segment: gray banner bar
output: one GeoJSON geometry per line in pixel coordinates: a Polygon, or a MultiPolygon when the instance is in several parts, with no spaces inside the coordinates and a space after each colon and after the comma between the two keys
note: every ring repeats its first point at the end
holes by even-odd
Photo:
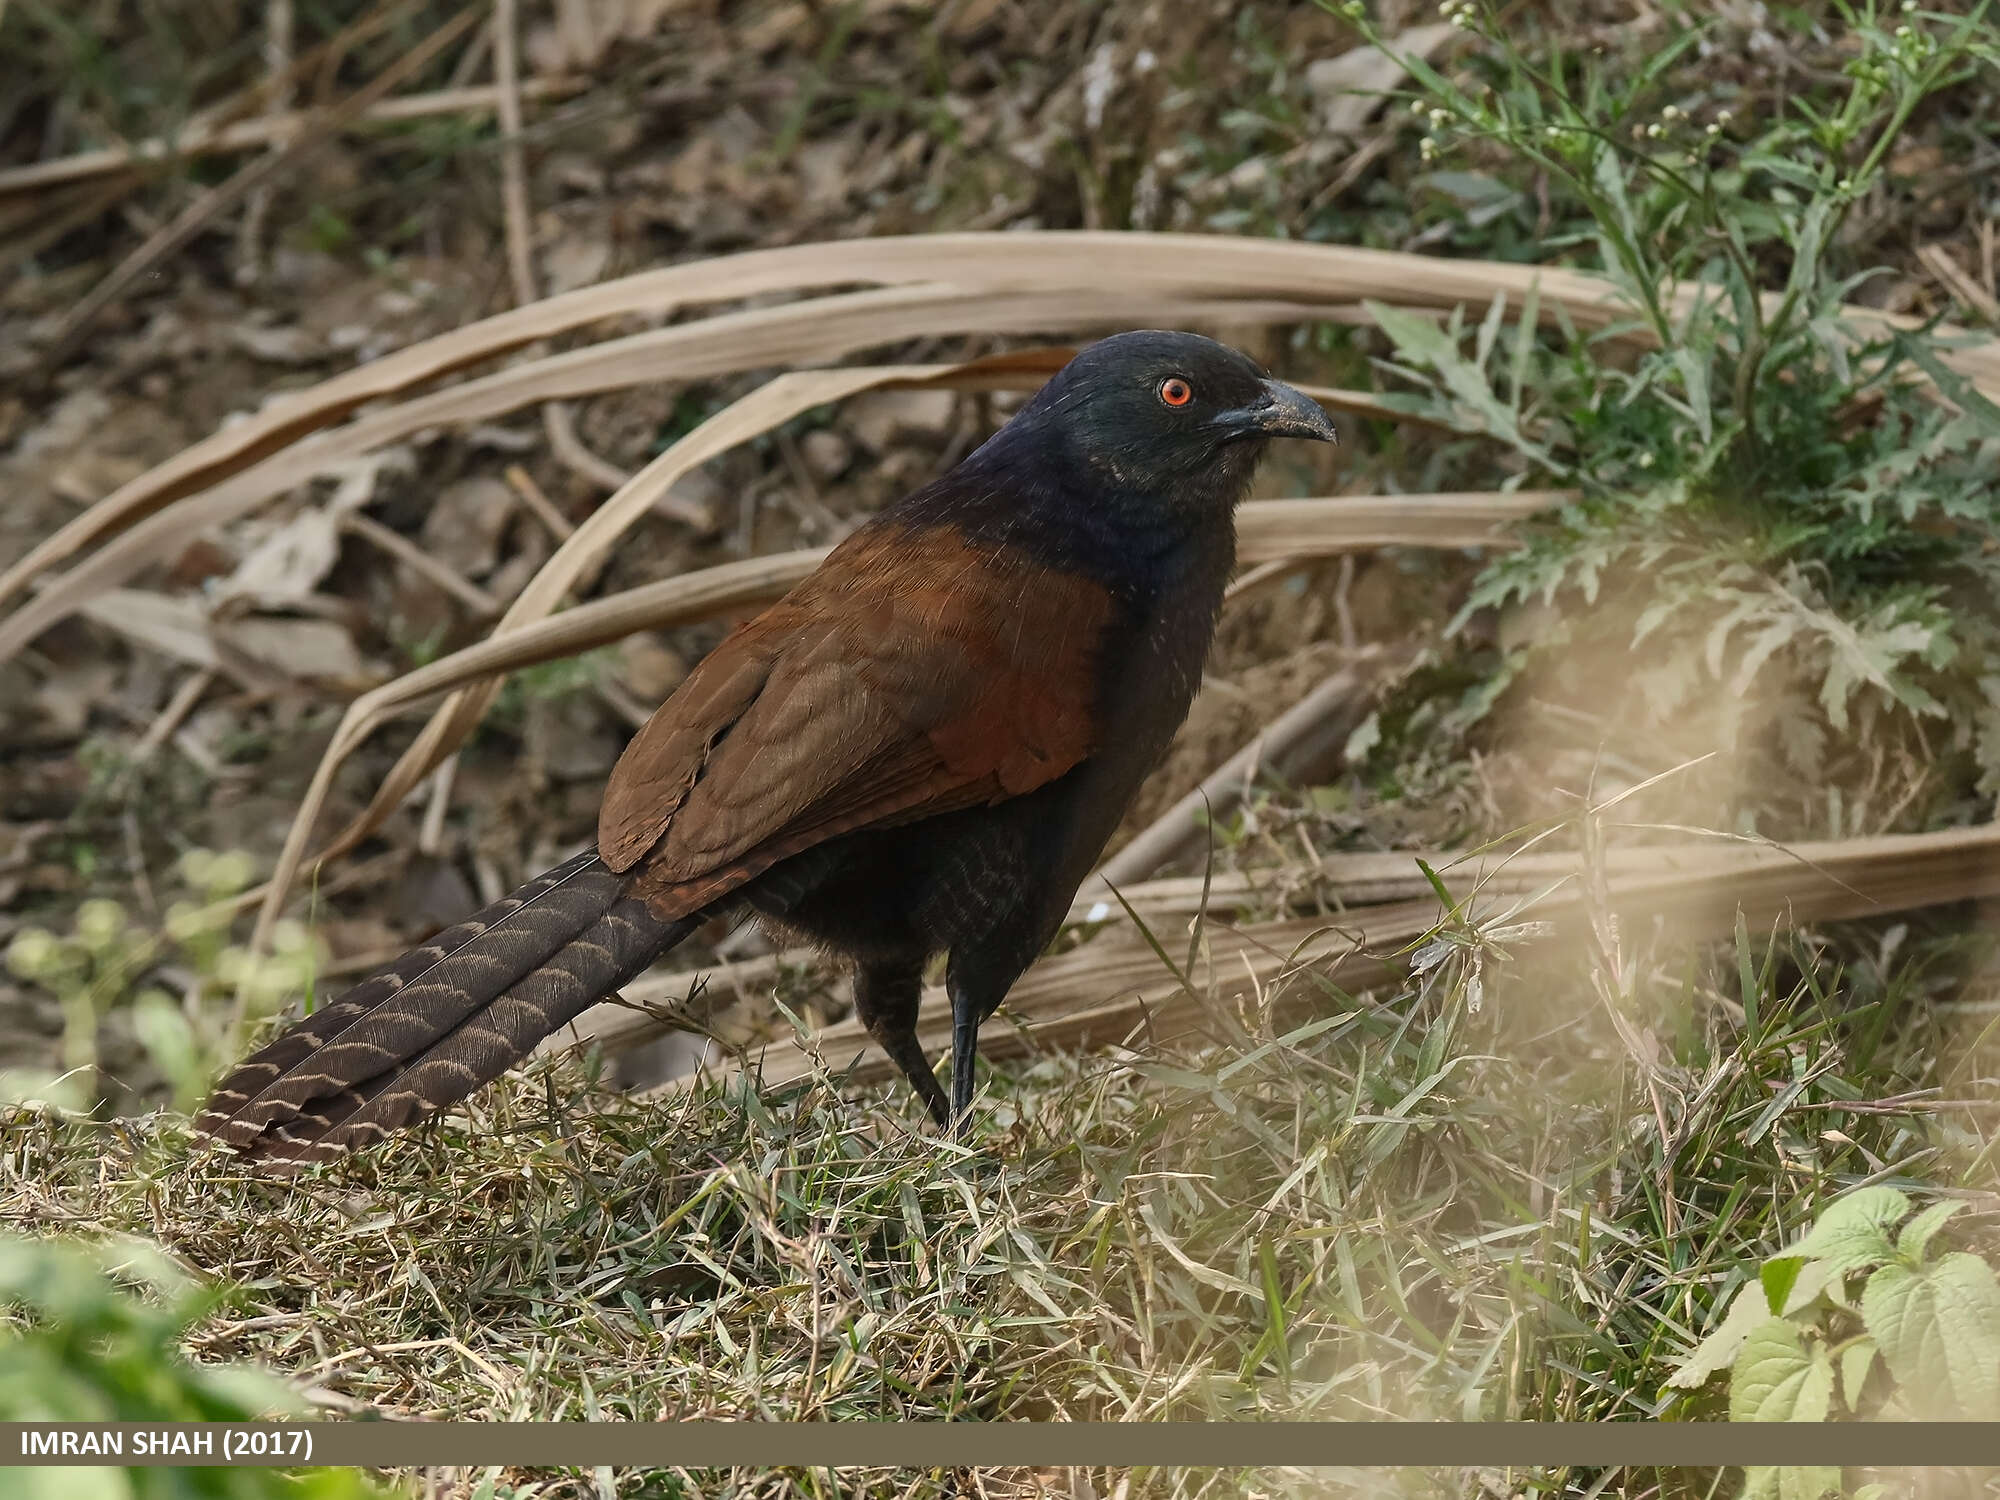
{"type": "Polygon", "coordinates": [[[1138,1423],[1122,1424],[444,1423],[358,1421],[256,1424],[142,1423],[0,1423],[0,1464],[196,1464],[591,1467],[952,1466],[1484,1466],[1979,1465],[2000,1464],[2000,1424],[1770,1424],[1138,1423]]]}

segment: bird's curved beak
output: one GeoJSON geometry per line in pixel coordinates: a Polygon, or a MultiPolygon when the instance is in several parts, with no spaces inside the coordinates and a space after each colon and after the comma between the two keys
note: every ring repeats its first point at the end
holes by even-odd
{"type": "Polygon", "coordinates": [[[1293,437],[1338,443],[1337,430],[1329,417],[1313,399],[1284,382],[1268,379],[1262,382],[1260,394],[1248,404],[1218,413],[1210,423],[1228,439],[1293,437]]]}

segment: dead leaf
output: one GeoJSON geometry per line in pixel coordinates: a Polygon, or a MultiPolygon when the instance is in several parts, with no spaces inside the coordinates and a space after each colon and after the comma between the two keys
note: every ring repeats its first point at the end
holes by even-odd
{"type": "MultiPolygon", "coordinates": [[[[37,684],[26,670],[12,664],[0,674],[0,719],[10,747],[17,750],[72,747],[83,734],[93,710],[113,693],[121,668],[105,660],[57,670],[37,684]]],[[[0,867],[5,867],[4,845],[0,845],[0,867]]]]}
{"type": "Polygon", "coordinates": [[[491,573],[497,563],[499,545],[516,510],[516,494],[502,481],[485,475],[458,480],[442,488],[425,519],[422,534],[423,549],[446,567],[466,578],[479,579],[491,573]]]}
{"type": "Polygon", "coordinates": [[[806,434],[800,441],[800,454],[806,468],[816,481],[827,483],[844,474],[853,462],[853,447],[837,433],[829,429],[817,429],[806,434]]]}
{"type": "Polygon", "coordinates": [[[621,675],[626,686],[635,697],[648,704],[661,702],[685,679],[690,669],[686,659],[659,632],[643,631],[627,637],[618,646],[621,675]]]}
{"type": "Polygon", "coordinates": [[[691,0],[556,0],[554,23],[532,28],[524,39],[523,52],[535,72],[546,75],[588,70],[600,62],[613,45],[621,40],[642,40],[652,35],[665,17],[687,6],[691,0]]]}
{"type": "Polygon", "coordinates": [[[748,54],[763,54],[791,41],[800,41],[808,36],[812,23],[812,12],[804,3],[786,3],[743,26],[738,34],[738,45],[748,54]]]}
{"type": "Polygon", "coordinates": [[[654,508],[659,514],[680,520],[692,514],[705,514],[711,518],[710,527],[725,498],[723,487],[717,479],[704,468],[697,468],[684,475],[663,493],[654,508]]]}
{"type": "Polygon", "coordinates": [[[612,246],[607,239],[594,236],[566,235],[549,246],[541,255],[541,269],[547,295],[557,295],[598,282],[611,262],[612,246]]]}
{"type": "Polygon", "coordinates": [[[236,659],[267,675],[272,674],[297,682],[317,684],[345,694],[362,691],[380,678],[369,672],[346,629],[329,620],[261,615],[248,615],[212,623],[209,630],[220,657],[236,659]]]}
{"type": "Polygon", "coordinates": [[[998,20],[1009,0],[964,0],[952,9],[944,23],[945,34],[953,42],[964,42],[971,40],[998,20]]]}
{"type": "Polygon", "coordinates": [[[273,327],[239,325],[228,328],[226,336],[230,345],[264,362],[290,365],[309,364],[326,356],[326,347],[311,331],[296,325],[273,327]]]}
{"type": "Polygon", "coordinates": [[[1356,135],[1385,106],[1385,95],[1400,86],[1408,74],[1399,56],[1413,56],[1427,61],[1456,30],[1448,22],[1405,30],[1390,42],[1396,56],[1370,43],[1334,57],[1316,60],[1307,66],[1304,77],[1308,91],[1319,104],[1322,127],[1330,134],[1356,135]]]}
{"type": "Polygon", "coordinates": [[[273,531],[242,559],[231,576],[216,589],[215,602],[245,600],[265,609],[292,606],[312,593],[339,558],[338,524],[330,511],[316,507],[304,510],[273,531]]]}
{"type": "Polygon", "coordinates": [[[949,423],[956,404],[953,392],[940,390],[877,391],[849,402],[845,423],[863,445],[880,455],[901,439],[938,436],[949,423]]]}
{"type": "Polygon", "coordinates": [[[1899,177],[1915,177],[1938,171],[1945,163],[1944,149],[1933,143],[1921,143],[1897,149],[1892,153],[1887,164],[1890,174],[1899,177]]]}
{"type": "Polygon", "coordinates": [[[78,505],[93,504],[145,472],[149,465],[137,458],[84,451],[60,467],[51,478],[50,487],[59,497],[78,505]]]}
{"type": "Polygon", "coordinates": [[[503,606],[511,604],[547,560],[552,547],[546,532],[537,527],[524,533],[508,557],[483,583],[488,595],[503,606]]]}
{"type": "Polygon", "coordinates": [[[385,476],[406,476],[414,473],[416,468],[415,454],[409,446],[397,445],[335,461],[320,468],[315,477],[335,479],[336,488],[326,505],[335,517],[372,504],[382,488],[385,476]]]}
{"type": "Polygon", "coordinates": [[[435,857],[421,856],[411,861],[399,886],[396,897],[396,910],[409,921],[414,931],[434,931],[461,920],[478,905],[476,896],[455,863],[435,857]]]}
{"type": "Polygon", "coordinates": [[[47,418],[21,437],[13,454],[13,462],[18,465],[52,455],[75,450],[100,430],[112,412],[112,403],[101,391],[88,387],[66,396],[52,408],[47,418]]]}
{"type": "Polygon", "coordinates": [[[2000,325],[2000,299],[1996,299],[1994,291],[1983,285],[1960,266],[1944,245],[1935,243],[1920,247],[1917,252],[1918,259],[1946,288],[1963,307],[1990,324],[2000,325]]]}
{"type": "Polygon", "coordinates": [[[206,611],[192,598],[175,598],[149,591],[122,589],[109,591],[85,603],[79,612],[143,646],[204,670],[219,670],[222,664],[210,637],[206,611]]]}
{"type": "Polygon", "coordinates": [[[600,781],[608,774],[625,744],[626,734],[616,731],[594,694],[569,694],[559,698],[530,698],[524,720],[524,744],[533,765],[553,782],[600,781]]]}

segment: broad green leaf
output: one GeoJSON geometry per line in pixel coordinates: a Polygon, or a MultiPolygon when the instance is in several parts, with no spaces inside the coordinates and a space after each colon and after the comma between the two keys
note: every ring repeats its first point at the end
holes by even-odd
{"type": "Polygon", "coordinates": [[[1943,1224],[1967,1205],[1962,1201],[1950,1201],[1934,1205],[1920,1213],[1905,1226],[1897,1239],[1896,1248],[1899,1256],[1913,1265],[1921,1264],[1929,1244],[1943,1224]]]}
{"type": "Polygon", "coordinates": [[[2000,1418],[2000,1284],[1984,1260],[1956,1251],[1919,1270],[1898,1263],[1880,1267],[1869,1279],[1862,1294],[1862,1315],[1904,1397],[1917,1409],[1984,1420],[2000,1418]]]}
{"type": "Polygon", "coordinates": [[[1841,1484],[1841,1470],[1831,1466],[1796,1467],[1746,1466],[1742,1500],[1817,1500],[1828,1491],[1839,1492],[1841,1484]]]}
{"type": "Polygon", "coordinates": [[[1821,1260],[1801,1260],[1796,1256],[1774,1256],[1766,1261],[1760,1279],[1774,1318],[1787,1318],[1820,1298],[1820,1292],[1840,1287],[1840,1279],[1830,1264],[1821,1260]]]}
{"type": "Polygon", "coordinates": [[[1732,1421],[1823,1421],[1829,1411],[1834,1371],[1824,1347],[1808,1352],[1797,1328],[1785,1319],[1769,1318],[1749,1334],[1732,1368],[1730,1414],[1732,1421]]]}
{"type": "MultiPolygon", "coordinates": [[[[1793,1277],[1780,1305],[1771,1308],[1774,1315],[1794,1316],[1825,1293],[1837,1293],[1840,1287],[1840,1276],[1827,1261],[1805,1261],[1793,1277]]],[[[1771,1287],[1767,1281],[1766,1290],[1768,1295],[1771,1287]]]]}
{"type": "Polygon", "coordinates": [[[1673,1388],[1693,1389],[1702,1385],[1716,1373],[1730,1367],[1751,1333],[1771,1318],[1763,1286],[1752,1281],[1739,1288],[1722,1320],[1668,1378],[1667,1384],[1673,1388]]]}
{"type": "Polygon", "coordinates": [[[1778,1500],[1819,1500],[1829,1492],[1838,1493],[1841,1489],[1841,1469],[1836,1466],[1786,1466],[1778,1470],[1778,1500]]]}
{"type": "Polygon", "coordinates": [[[1809,1234],[1787,1250],[1786,1255],[1828,1262],[1841,1274],[1894,1260],[1896,1252],[1887,1230],[1909,1212],[1908,1196],[1893,1188],[1879,1186],[1859,1190],[1836,1201],[1822,1212],[1809,1234]]]}
{"type": "Polygon", "coordinates": [[[132,1489],[127,1469],[110,1466],[28,1466],[10,1471],[9,1492],[20,1500],[130,1500],[132,1489]]]}
{"type": "Polygon", "coordinates": [[[1778,1256],[1765,1261],[1760,1272],[1760,1280],[1766,1296],[1769,1314],[1782,1317],[1794,1284],[1805,1261],[1797,1256],[1778,1256]]]}
{"type": "Polygon", "coordinates": [[[1860,1396],[1879,1351],[1873,1338],[1862,1337],[1849,1344],[1840,1356],[1839,1364],[1842,1399],[1850,1412],[1858,1412],[1860,1396]]]}

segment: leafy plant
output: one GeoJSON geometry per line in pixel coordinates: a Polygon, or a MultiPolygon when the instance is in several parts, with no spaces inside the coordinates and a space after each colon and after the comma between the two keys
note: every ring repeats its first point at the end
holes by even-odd
{"type": "MultiPolygon", "coordinates": [[[[145,1242],[91,1245],[0,1236],[0,1311],[13,1314],[13,1328],[0,1321],[0,1420],[49,1422],[173,1421],[184,1422],[248,1421],[301,1412],[301,1402],[284,1383],[253,1367],[194,1365],[179,1352],[186,1330],[216,1307],[221,1294],[193,1283],[157,1247],[145,1242]],[[146,1287],[151,1298],[119,1286],[120,1280],[146,1287]]],[[[317,1470],[299,1478],[274,1469],[218,1466],[23,1470],[28,1497],[84,1496],[91,1500],[267,1500],[358,1500],[381,1493],[349,1470],[317,1470]]]]}
{"type": "Polygon", "coordinates": [[[0,1075],[0,1103],[35,1099],[69,1109],[88,1109],[100,1099],[99,1044],[101,1027],[112,1014],[124,1012],[143,1050],[171,1088],[174,1103],[183,1110],[198,1102],[219,1065],[233,1058],[247,1029],[310,983],[322,959],[313,935],[299,922],[283,922],[274,933],[272,954],[260,958],[228,942],[232,897],[247,884],[253,871],[247,855],[195,849],[183,856],[178,870],[191,896],[168,907],[162,932],[136,930],[119,904],[108,900],[88,900],[78,909],[70,935],[27,926],[17,932],[5,956],[14,974],[49,989],[61,1003],[64,1022],[60,1071],[52,1075],[15,1072],[0,1075]],[[178,999],[148,977],[174,961],[187,979],[178,999]]]}
{"type": "MultiPolygon", "coordinates": [[[[1933,1254],[1935,1237],[1964,1203],[1947,1201],[1913,1214],[1910,1197],[1895,1188],[1875,1185],[1847,1194],[1824,1210],[1805,1237],[1763,1262],[1758,1277],[1738,1289],[1722,1321],[1668,1380],[1671,1387],[1693,1391],[1726,1370],[1732,1421],[1823,1421],[1839,1413],[1885,1419],[2000,1419],[2000,1282],[1987,1262],[1964,1250],[1933,1254]]],[[[1751,1470],[1745,1496],[1812,1497],[1839,1484],[1838,1470],[1751,1470]]]]}
{"type": "MultiPolygon", "coordinates": [[[[1595,60],[1526,57],[1490,9],[1456,0],[1447,12],[1488,44],[1460,76],[1404,58],[1420,89],[1427,161],[1455,151],[1492,153],[1545,179],[1590,228],[1557,243],[1610,276],[1631,313],[1607,335],[1644,334],[1650,349],[1618,362],[1599,357],[1603,335],[1538,338],[1533,298],[1509,327],[1504,296],[1477,323],[1371,308],[1396,352],[1382,367],[1409,388],[1389,403],[1498,446],[1512,485],[1568,485],[1582,497],[1485,569],[1462,613],[1538,600],[1620,601],[1633,645],[1679,646],[1636,680],[1651,716],[1663,722],[1703,692],[1773,691],[1784,705],[1776,750],[1794,772],[1821,775],[1829,741],[1878,728],[1916,736],[1932,753],[1972,752],[1981,794],[2000,792],[2000,681],[1987,666],[2000,642],[2000,566],[1986,544],[2000,520],[2000,410],[1945,365],[1946,334],[1857,324],[1846,305],[1872,271],[1843,274],[1843,228],[1859,199],[1884,187],[1885,165],[1902,129],[1922,103],[2000,56],[1985,0],[1965,15],[1839,6],[1854,44],[1830,98],[1800,93],[1772,118],[1742,120],[1690,87],[1675,65],[1702,34],[1693,28],[1624,77],[1595,60]]],[[[1569,643],[1559,622],[1527,654],[1569,643]]],[[[1351,5],[1346,12],[1391,50],[1351,5]]]]}

